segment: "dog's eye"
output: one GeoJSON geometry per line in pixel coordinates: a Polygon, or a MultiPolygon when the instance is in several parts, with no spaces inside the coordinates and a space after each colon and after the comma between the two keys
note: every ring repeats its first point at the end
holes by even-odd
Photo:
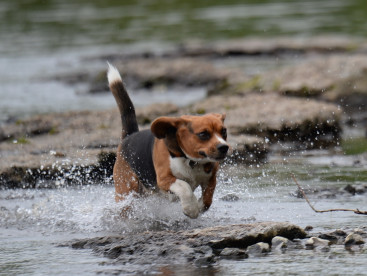
{"type": "Polygon", "coordinates": [[[225,128],[223,128],[221,132],[221,134],[223,138],[223,139],[227,139],[227,129],[225,128]]]}
{"type": "Polygon", "coordinates": [[[205,140],[209,140],[210,138],[210,133],[208,131],[204,131],[197,134],[197,135],[199,138],[200,139],[204,141],[205,140]]]}

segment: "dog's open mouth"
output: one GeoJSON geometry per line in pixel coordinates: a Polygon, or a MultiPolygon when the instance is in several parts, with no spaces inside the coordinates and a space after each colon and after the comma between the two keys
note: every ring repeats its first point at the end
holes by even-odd
{"type": "Polygon", "coordinates": [[[225,152],[221,152],[215,155],[207,155],[204,151],[200,151],[199,154],[205,159],[209,159],[215,161],[220,161],[224,160],[227,156],[227,151],[225,152]]]}
{"type": "Polygon", "coordinates": [[[227,156],[227,154],[223,154],[223,155],[218,156],[214,159],[217,161],[221,161],[224,160],[227,156]]]}

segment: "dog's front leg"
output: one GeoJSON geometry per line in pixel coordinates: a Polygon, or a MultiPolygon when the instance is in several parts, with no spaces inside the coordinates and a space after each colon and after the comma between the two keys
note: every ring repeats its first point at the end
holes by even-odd
{"type": "Polygon", "coordinates": [[[198,201],[195,196],[190,185],[186,182],[182,180],[178,179],[175,179],[177,180],[172,184],[171,185],[169,189],[172,192],[178,196],[180,200],[183,212],[185,215],[191,218],[197,218],[199,214],[200,209],[198,201]]]}
{"type": "Polygon", "coordinates": [[[201,186],[202,190],[202,196],[199,200],[199,206],[200,212],[204,212],[208,210],[210,207],[212,203],[214,193],[216,186],[216,175],[214,174],[209,180],[209,182],[205,185],[203,185],[201,186]]]}

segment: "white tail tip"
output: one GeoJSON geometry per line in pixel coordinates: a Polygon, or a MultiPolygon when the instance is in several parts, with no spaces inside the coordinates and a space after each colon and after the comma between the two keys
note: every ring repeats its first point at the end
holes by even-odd
{"type": "Polygon", "coordinates": [[[113,84],[111,83],[122,81],[122,79],[119,72],[116,67],[115,67],[108,62],[107,63],[109,68],[108,69],[107,75],[108,81],[109,84],[113,84]]]}

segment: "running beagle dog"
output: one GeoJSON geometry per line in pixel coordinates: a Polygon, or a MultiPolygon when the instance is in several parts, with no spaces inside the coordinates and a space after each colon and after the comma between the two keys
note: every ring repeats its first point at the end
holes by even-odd
{"type": "Polygon", "coordinates": [[[115,198],[118,202],[131,192],[143,194],[149,191],[154,191],[174,194],[179,198],[184,214],[191,218],[197,218],[199,214],[207,210],[211,205],[216,183],[216,175],[220,162],[226,157],[229,147],[226,141],[227,131],[224,125],[225,114],[209,114],[201,116],[161,117],[155,119],[148,130],[139,131],[134,106],[125,88],[118,70],[109,64],[107,76],[110,89],[115,98],[120,112],[122,124],[121,142],[118,147],[116,160],[113,171],[113,176],[115,187],[115,198]],[[203,192],[201,197],[198,201],[193,192],[200,185],[203,192]]]}

